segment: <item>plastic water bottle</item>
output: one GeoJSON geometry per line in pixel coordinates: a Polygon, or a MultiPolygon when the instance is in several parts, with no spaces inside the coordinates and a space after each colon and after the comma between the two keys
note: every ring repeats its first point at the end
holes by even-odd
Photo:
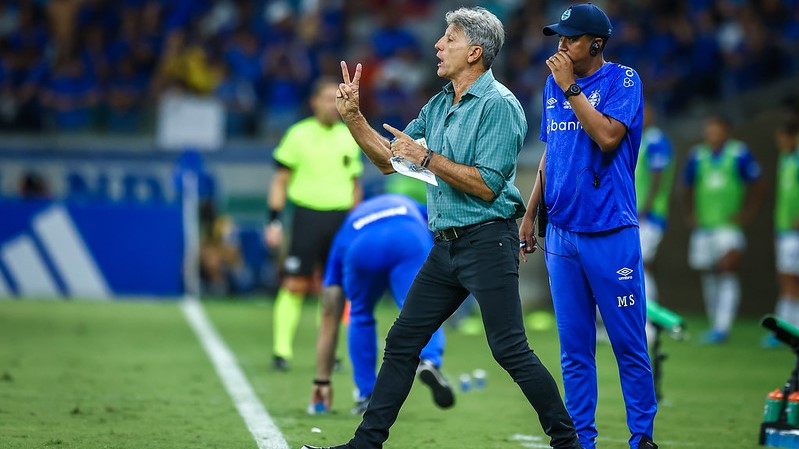
{"type": "Polygon", "coordinates": [[[480,389],[485,388],[486,384],[486,378],[487,374],[485,370],[481,369],[475,369],[472,374],[474,381],[474,385],[476,389],[480,389]]]}
{"type": "Polygon", "coordinates": [[[799,426],[799,391],[794,391],[793,393],[789,394],[786,407],[787,423],[793,426],[799,426]]]}
{"type": "Polygon", "coordinates": [[[471,390],[471,378],[469,374],[464,373],[459,376],[459,380],[460,388],[462,392],[467,392],[471,390]]]}
{"type": "Polygon", "coordinates": [[[765,404],[763,422],[777,422],[779,418],[784,395],[780,389],[776,389],[768,394],[765,404]]]}

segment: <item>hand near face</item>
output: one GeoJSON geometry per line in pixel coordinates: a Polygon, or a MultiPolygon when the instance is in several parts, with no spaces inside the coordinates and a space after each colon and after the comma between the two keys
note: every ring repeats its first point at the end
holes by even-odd
{"type": "Polygon", "coordinates": [[[336,93],[336,106],[339,113],[345,121],[355,115],[359,112],[359,86],[362,70],[362,66],[359,62],[356,66],[355,73],[351,81],[349,71],[345,61],[341,61],[343,83],[339,84],[338,90],[336,93]]]}
{"type": "Polygon", "coordinates": [[[555,82],[565,91],[575,81],[574,74],[574,69],[573,62],[569,56],[563,51],[559,51],[547,59],[546,63],[552,74],[555,82]]]}

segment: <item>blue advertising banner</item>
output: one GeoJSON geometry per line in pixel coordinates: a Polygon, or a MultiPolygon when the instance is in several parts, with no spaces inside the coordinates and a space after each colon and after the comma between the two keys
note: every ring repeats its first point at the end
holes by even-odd
{"type": "Polygon", "coordinates": [[[180,204],[161,202],[92,202],[0,199],[0,296],[106,298],[129,295],[142,296],[177,296],[183,293],[182,268],[184,249],[182,214],[180,204]]]}

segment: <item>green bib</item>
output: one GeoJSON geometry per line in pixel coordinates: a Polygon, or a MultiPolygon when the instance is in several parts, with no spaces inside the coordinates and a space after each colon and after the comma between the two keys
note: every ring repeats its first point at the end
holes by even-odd
{"type": "Polygon", "coordinates": [[[779,160],[777,178],[775,212],[775,228],[777,232],[786,231],[794,227],[793,225],[799,217],[799,148],[791,153],[781,155],[779,160]]]}
{"type": "MultiPolygon", "coordinates": [[[[661,132],[658,128],[649,128],[642,134],[642,140],[635,172],[635,183],[637,203],[637,209],[640,210],[649,196],[652,187],[652,172],[648,160],[648,153],[651,142],[657,138],[661,132]]],[[[652,214],[665,220],[668,216],[669,206],[669,201],[674,175],[675,166],[673,157],[667,167],[661,171],[661,177],[658,189],[653,200],[651,212],[652,214]]]]}
{"type": "Polygon", "coordinates": [[[702,228],[738,227],[734,220],[735,215],[741,211],[745,193],[745,186],[737,167],[737,161],[742,151],[742,145],[740,141],[729,139],[718,156],[714,157],[711,148],[706,145],[700,145],[697,149],[697,163],[696,182],[694,194],[697,223],[702,228]]]}

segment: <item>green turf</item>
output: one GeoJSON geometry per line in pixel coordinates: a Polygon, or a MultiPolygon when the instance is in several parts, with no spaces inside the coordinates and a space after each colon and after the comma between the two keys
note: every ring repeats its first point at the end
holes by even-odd
{"type": "MultiPolygon", "coordinates": [[[[257,448],[176,303],[115,302],[111,303],[0,301],[0,430],[0,448],[257,448]]],[[[656,439],[662,448],[755,448],[765,394],[785,382],[796,360],[786,347],[765,351],[758,346],[763,332],[752,319],[740,319],[728,345],[707,348],[692,341],[665,340],[664,349],[671,355],[664,365],[663,399],[656,423],[656,439]]],[[[293,449],[304,443],[339,444],[351,436],[359,420],[350,415],[352,385],[350,363],[334,376],[336,412],[319,417],[305,414],[313,376],[316,305],[306,304],[290,373],[270,371],[271,302],[260,300],[205,300],[206,311],[239,361],[251,384],[293,449]]],[[[484,337],[449,332],[444,371],[454,381],[458,374],[480,368],[488,372],[488,387],[458,395],[455,409],[436,410],[425,387],[415,385],[385,448],[524,448],[547,447],[537,420],[516,386],[491,358],[484,337]]],[[[599,345],[600,394],[597,419],[600,432],[599,449],[625,449],[628,436],[615,363],[608,345],[599,345]]],[[[555,330],[529,331],[532,346],[559,381],[558,355],[555,330]]],[[[378,312],[380,332],[385,332],[396,312],[392,304],[381,303],[378,312]]],[[[704,329],[702,320],[689,318],[689,328],[696,336],[704,329]]]]}

